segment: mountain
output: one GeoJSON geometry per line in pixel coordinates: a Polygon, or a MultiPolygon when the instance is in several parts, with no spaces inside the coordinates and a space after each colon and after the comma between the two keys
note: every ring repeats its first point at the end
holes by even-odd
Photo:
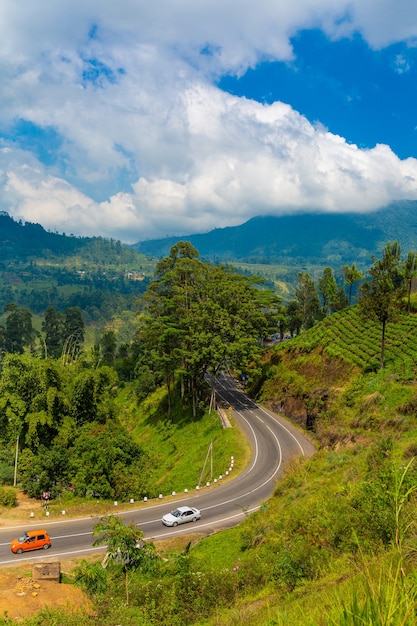
{"type": "Polygon", "coordinates": [[[19,257],[23,260],[33,256],[44,256],[45,253],[62,254],[70,254],[80,249],[92,240],[88,238],[78,238],[71,236],[69,237],[45,231],[41,225],[28,222],[24,223],[14,221],[6,211],[0,211],[0,260],[19,257]]]}
{"type": "Polygon", "coordinates": [[[388,241],[398,241],[404,253],[417,249],[417,201],[403,201],[371,213],[361,214],[356,213],[330,214],[308,213],[277,217],[267,216],[253,218],[240,226],[215,229],[207,233],[138,242],[131,247],[137,251],[149,256],[160,257],[166,256],[174,244],[182,240],[190,242],[199,252],[202,259],[225,261],[236,261],[252,263],[276,263],[286,265],[300,265],[307,263],[335,266],[354,262],[358,265],[369,265],[371,255],[378,255],[388,241]]]}
{"type": "Polygon", "coordinates": [[[77,256],[85,261],[95,261],[105,265],[126,263],[126,264],[138,262],[138,253],[117,241],[100,237],[79,237],[46,231],[41,225],[36,223],[16,221],[5,211],[0,211],[0,262],[27,262],[31,260],[49,259],[53,257],[62,261],[67,260],[71,257],[77,256]]]}
{"type": "Polygon", "coordinates": [[[28,222],[24,223],[15,221],[5,212],[0,212],[0,316],[6,305],[12,302],[21,307],[29,308],[32,313],[41,314],[51,305],[61,312],[72,306],[79,306],[86,319],[96,322],[107,320],[113,315],[132,309],[139,293],[143,292],[154,269],[154,263],[146,260],[144,256],[115,240],[98,237],[79,237],[48,232],[41,225],[28,222]]]}

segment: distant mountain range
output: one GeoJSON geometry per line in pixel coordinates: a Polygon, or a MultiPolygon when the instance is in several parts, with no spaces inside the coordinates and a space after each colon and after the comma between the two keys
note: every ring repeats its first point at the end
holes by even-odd
{"type": "MultiPolygon", "coordinates": [[[[181,240],[190,242],[199,252],[201,259],[216,262],[241,262],[261,264],[278,264],[290,267],[321,266],[327,265],[336,269],[347,263],[355,263],[362,268],[369,267],[372,255],[378,256],[388,241],[399,241],[404,256],[410,251],[417,251],[417,201],[404,201],[373,212],[364,214],[352,213],[336,214],[310,213],[276,217],[256,217],[239,226],[215,229],[207,233],[143,241],[129,246],[119,244],[119,254],[124,250],[123,256],[139,252],[149,257],[160,258],[168,255],[172,246],[181,240]]],[[[5,212],[0,212],[0,260],[17,259],[23,261],[35,257],[83,255],[89,254],[92,246],[117,252],[114,240],[107,240],[100,237],[77,237],[48,232],[40,224],[16,222],[5,212]]]]}
{"type": "Polygon", "coordinates": [[[5,211],[0,211],[0,263],[9,261],[26,262],[36,259],[56,257],[62,259],[76,255],[82,258],[91,260],[95,256],[103,265],[122,262],[132,262],[132,266],[137,265],[139,256],[137,252],[115,240],[99,237],[77,237],[73,235],[60,234],[47,231],[39,224],[28,222],[16,221],[5,211]]]}
{"type": "Polygon", "coordinates": [[[273,263],[287,265],[303,265],[307,263],[337,267],[355,262],[359,267],[366,267],[370,265],[372,255],[379,256],[382,249],[388,241],[399,241],[404,256],[410,251],[417,251],[417,201],[403,201],[371,213],[318,214],[314,213],[299,214],[279,217],[255,217],[240,226],[215,229],[207,233],[138,242],[130,247],[148,256],[161,257],[168,255],[172,246],[179,241],[188,241],[198,250],[201,258],[206,260],[232,262],[237,261],[251,263],[273,263]]]}
{"type": "Polygon", "coordinates": [[[72,236],[67,236],[46,231],[41,225],[35,223],[16,221],[5,211],[0,211],[0,260],[14,259],[18,258],[23,261],[32,257],[43,257],[52,254],[63,256],[73,254],[88,245],[93,240],[90,238],[79,238],[72,236]]]}

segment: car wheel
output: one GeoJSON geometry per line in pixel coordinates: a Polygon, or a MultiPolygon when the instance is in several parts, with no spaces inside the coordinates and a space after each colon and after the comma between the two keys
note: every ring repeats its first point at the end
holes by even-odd
{"type": "Polygon", "coordinates": [[[178,522],[174,522],[173,525],[174,527],[178,526],[178,522]]]}
{"type": "Polygon", "coordinates": [[[22,554],[23,552],[22,548],[20,548],[16,551],[17,553],[18,554],[22,554]]]}
{"type": "Polygon", "coordinates": [[[45,550],[50,548],[50,544],[44,544],[43,549],[45,549],[45,550]]]}
{"type": "Polygon", "coordinates": [[[197,517],[193,517],[192,520],[192,522],[195,522],[199,519],[197,517]]]}

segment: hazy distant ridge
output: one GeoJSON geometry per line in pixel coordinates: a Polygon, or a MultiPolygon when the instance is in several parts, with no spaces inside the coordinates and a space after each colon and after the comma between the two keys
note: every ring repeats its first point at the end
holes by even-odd
{"type": "Polygon", "coordinates": [[[398,240],[405,254],[410,250],[417,250],[417,201],[408,201],[395,204],[375,212],[364,214],[347,213],[343,214],[316,214],[312,213],[278,217],[255,217],[240,226],[216,229],[207,233],[137,242],[132,247],[136,250],[147,255],[159,257],[167,255],[172,245],[181,240],[189,241],[200,253],[201,258],[215,260],[282,263],[287,264],[295,264],[305,262],[337,264],[354,262],[368,264],[372,254],[378,254],[387,241],[398,240]]]}

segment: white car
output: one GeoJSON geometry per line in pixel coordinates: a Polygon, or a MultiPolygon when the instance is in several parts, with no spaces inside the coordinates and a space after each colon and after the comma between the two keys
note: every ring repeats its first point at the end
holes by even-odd
{"type": "Polygon", "coordinates": [[[186,506],[182,506],[175,509],[169,513],[163,516],[162,523],[167,526],[176,526],[188,522],[195,522],[201,518],[201,514],[199,510],[195,508],[186,506]]]}

